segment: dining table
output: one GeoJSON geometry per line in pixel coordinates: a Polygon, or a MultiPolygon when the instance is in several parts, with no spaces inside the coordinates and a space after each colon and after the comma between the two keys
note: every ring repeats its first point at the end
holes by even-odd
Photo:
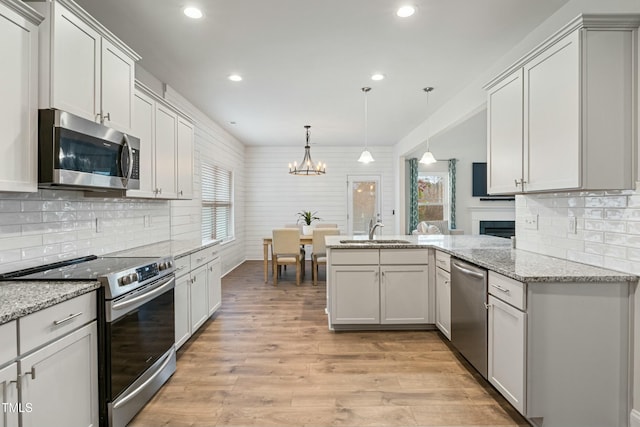
{"type": "MultiPolygon", "coordinates": [[[[272,243],[272,236],[263,238],[263,260],[264,280],[266,284],[268,281],[268,267],[269,251],[271,247],[272,243]]],[[[308,235],[300,234],[300,245],[312,245],[313,236],[312,235],[308,235]]]]}

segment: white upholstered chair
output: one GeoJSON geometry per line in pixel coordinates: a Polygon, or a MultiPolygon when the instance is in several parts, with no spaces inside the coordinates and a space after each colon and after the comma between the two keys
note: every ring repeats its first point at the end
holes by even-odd
{"type": "Polygon", "coordinates": [[[312,260],[312,273],[313,285],[316,286],[317,284],[319,268],[319,264],[327,264],[326,251],[326,247],[325,236],[332,235],[339,235],[340,233],[337,228],[317,228],[313,230],[312,243],[313,247],[312,260]]]}
{"type": "Polygon", "coordinates": [[[295,265],[296,269],[296,285],[300,286],[301,277],[303,277],[304,261],[300,246],[300,234],[298,228],[283,228],[272,230],[272,260],[273,282],[276,287],[281,265],[295,265]]]}

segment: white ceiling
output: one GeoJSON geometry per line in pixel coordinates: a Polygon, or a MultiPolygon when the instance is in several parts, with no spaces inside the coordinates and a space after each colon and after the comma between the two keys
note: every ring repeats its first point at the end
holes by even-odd
{"type": "Polygon", "coordinates": [[[143,57],[140,66],[176,90],[241,141],[249,145],[304,145],[304,125],[311,125],[311,143],[326,145],[359,145],[364,143],[364,97],[360,87],[373,87],[368,96],[369,145],[393,145],[425,120],[427,116],[472,81],[477,74],[487,69],[568,0],[367,0],[76,0],[79,4],[143,57]],[[192,20],[182,15],[183,6],[197,4],[205,13],[204,19],[192,20]],[[396,8],[407,1],[418,9],[412,17],[402,19],[395,15],[396,8]],[[375,72],[385,73],[385,80],[374,82],[369,78],[375,72]],[[226,78],[233,73],[241,74],[245,80],[235,83],[226,78]],[[434,86],[428,106],[424,86],[434,86]]]}

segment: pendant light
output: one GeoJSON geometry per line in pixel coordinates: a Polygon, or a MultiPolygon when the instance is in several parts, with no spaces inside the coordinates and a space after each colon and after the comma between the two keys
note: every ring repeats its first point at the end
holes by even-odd
{"type": "MultiPolygon", "coordinates": [[[[430,151],[429,146],[430,129],[429,128],[430,119],[428,116],[427,121],[427,150],[420,159],[419,163],[424,164],[432,164],[438,162],[430,151]]],[[[427,110],[429,103],[429,93],[435,89],[432,87],[426,87],[422,90],[427,93],[427,110]]]]}
{"type": "Polygon", "coordinates": [[[358,160],[358,162],[364,163],[366,164],[375,161],[371,154],[368,150],[368,145],[367,136],[368,138],[367,129],[368,112],[367,105],[367,93],[372,89],[369,87],[360,88],[364,94],[364,129],[365,143],[365,147],[358,160]]]}
{"type": "Polygon", "coordinates": [[[296,175],[308,176],[315,175],[322,175],[326,173],[326,163],[318,162],[317,166],[311,158],[310,151],[309,138],[310,140],[310,134],[309,130],[311,126],[306,124],[304,127],[306,130],[306,138],[305,153],[302,161],[299,166],[296,161],[293,164],[289,163],[289,174],[296,175]]]}

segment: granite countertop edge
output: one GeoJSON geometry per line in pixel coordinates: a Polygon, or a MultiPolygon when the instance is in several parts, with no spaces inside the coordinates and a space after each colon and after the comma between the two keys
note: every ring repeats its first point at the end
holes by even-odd
{"type": "Polygon", "coordinates": [[[0,325],[36,312],[95,290],[101,287],[100,282],[33,282],[9,281],[0,283],[0,298],[3,302],[0,308],[0,325]]]}
{"type": "Polygon", "coordinates": [[[414,236],[388,236],[394,240],[409,240],[409,243],[384,243],[380,244],[370,243],[338,243],[338,239],[350,239],[344,236],[329,237],[326,247],[332,249],[435,249],[521,282],[532,283],[589,283],[600,282],[613,283],[638,281],[638,277],[632,274],[620,272],[612,270],[539,254],[519,249],[512,249],[508,239],[473,236],[458,236],[434,237],[421,239],[414,236]],[[530,270],[525,274],[519,272],[509,263],[499,262],[504,259],[520,264],[519,268],[530,270]]]}

